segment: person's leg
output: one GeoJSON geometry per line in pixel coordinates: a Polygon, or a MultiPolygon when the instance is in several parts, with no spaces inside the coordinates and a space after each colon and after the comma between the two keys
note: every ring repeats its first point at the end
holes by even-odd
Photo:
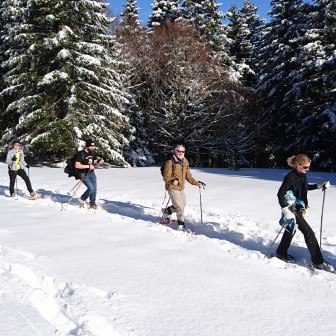
{"type": "Polygon", "coordinates": [[[10,181],[9,185],[9,189],[10,195],[16,194],[15,193],[14,189],[15,187],[15,183],[17,175],[17,172],[13,170],[9,169],[8,172],[10,181]]]}
{"type": "Polygon", "coordinates": [[[168,193],[170,197],[172,202],[172,206],[169,207],[172,212],[176,212],[177,216],[177,220],[181,222],[184,222],[184,210],[186,203],[186,199],[185,194],[183,189],[182,191],[176,190],[169,190],[168,193]]]}
{"type": "Polygon", "coordinates": [[[30,193],[34,192],[33,191],[33,189],[29,178],[25,171],[26,170],[20,169],[17,172],[17,173],[24,181],[29,192],[30,193]]]}
{"type": "Polygon", "coordinates": [[[90,203],[91,205],[95,205],[96,203],[97,186],[97,181],[95,173],[94,172],[89,175],[91,175],[90,177],[92,185],[92,188],[90,194],[90,203]]]}
{"type": "Polygon", "coordinates": [[[288,248],[289,248],[293,237],[292,233],[287,230],[285,230],[279,245],[276,252],[279,256],[283,256],[283,257],[287,256],[288,252],[288,248]]]}
{"type": "Polygon", "coordinates": [[[94,172],[90,172],[92,173],[88,173],[86,177],[83,182],[87,189],[81,197],[82,200],[86,200],[89,196],[90,200],[90,204],[93,205],[94,205],[96,201],[97,187],[97,183],[96,176],[94,172]]]}
{"type": "Polygon", "coordinates": [[[84,201],[90,196],[92,192],[95,188],[94,185],[91,180],[91,175],[94,173],[88,173],[85,178],[83,182],[83,183],[87,188],[87,190],[82,194],[81,199],[84,201]]]}
{"type": "Polygon", "coordinates": [[[303,233],[306,244],[308,249],[310,253],[312,262],[317,265],[323,263],[324,261],[318,242],[314,233],[314,232],[306,221],[302,216],[301,213],[296,213],[296,217],[297,221],[298,229],[303,233]]]}

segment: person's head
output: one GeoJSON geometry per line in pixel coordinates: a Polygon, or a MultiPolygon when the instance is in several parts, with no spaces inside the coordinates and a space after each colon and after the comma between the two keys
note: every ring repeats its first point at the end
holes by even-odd
{"type": "Polygon", "coordinates": [[[92,139],[88,139],[87,141],[86,139],[86,143],[85,147],[88,152],[92,152],[94,150],[95,146],[95,144],[93,140],[92,139]]]}
{"type": "Polygon", "coordinates": [[[176,155],[178,159],[183,159],[185,154],[185,147],[182,145],[177,145],[174,150],[174,154],[176,155]]]}
{"type": "Polygon", "coordinates": [[[298,154],[300,155],[294,155],[288,158],[287,161],[288,165],[294,168],[300,173],[306,173],[310,168],[311,160],[307,155],[303,154],[298,154]]]}
{"type": "Polygon", "coordinates": [[[15,149],[17,149],[17,151],[20,147],[20,141],[19,139],[16,139],[12,140],[10,144],[10,148],[15,149]]]}

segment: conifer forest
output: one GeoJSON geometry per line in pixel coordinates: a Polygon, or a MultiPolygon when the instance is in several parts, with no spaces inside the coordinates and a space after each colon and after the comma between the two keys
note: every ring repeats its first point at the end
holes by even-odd
{"type": "Polygon", "coordinates": [[[0,126],[1,158],[6,155],[10,141],[15,138],[20,140],[28,157],[41,162],[60,162],[71,156],[90,138],[96,143],[98,154],[111,164],[122,167],[159,165],[176,144],[186,145],[186,155],[192,166],[203,167],[226,167],[234,169],[247,167],[284,168],[288,156],[303,153],[311,157],[314,170],[335,171],[336,165],[336,0],[272,0],[268,21],[258,16],[258,8],[252,1],[246,0],[241,8],[233,4],[227,12],[221,12],[217,0],[152,0],[152,11],[146,23],[139,19],[140,9],[136,0],[125,0],[121,14],[114,14],[104,1],[78,0],[0,0],[0,126]]]}

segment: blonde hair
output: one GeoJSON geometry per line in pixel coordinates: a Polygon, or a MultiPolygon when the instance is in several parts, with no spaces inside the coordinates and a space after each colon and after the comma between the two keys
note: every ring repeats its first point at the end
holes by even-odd
{"type": "Polygon", "coordinates": [[[296,167],[298,165],[310,164],[311,160],[307,155],[303,154],[298,154],[300,155],[294,155],[288,158],[287,161],[288,165],[292,167],[296,167]]]}

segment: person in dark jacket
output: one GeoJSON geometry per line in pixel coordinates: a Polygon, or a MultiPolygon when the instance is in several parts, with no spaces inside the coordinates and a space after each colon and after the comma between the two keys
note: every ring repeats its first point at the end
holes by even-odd
{"type": "Polygon", "coordinates": [[[7,154],[6,161],[8,166],[8,170],[10,181],[9,188],[10,196],[17,200],[17,196],[14,190],[15,182],[18,175],[23,179],[30,194],[30,198],[31,197],[41,196],[35,192],[32,187],[31,182],[24,168],[30,168],[30,166],[26,163],[23,150],[21,148],[20,140],[14,138],[9,145],[10,149],[7,154]]]}
{"type": "MultiPolygon", "coordinates": [[[[291,220],[303,234],[307,246],[311,256],[314,267],[318,269],[329,269],[329,265],[325,263],[316,237],[313,231],[305,219],[308,207],[307,190],[326,189],[330,187],[329,181],[316,184],[308,184],[306,172],[310,169],[311,159],[306,155],[300,154],[287,159],[287,164],[293,168],[285,177],[280,187],[277,195],[283,214],[284,219],[288,224],[291,220]],[[290,202],[288,201],[288,194],[296,201],[290,202]]],[[[284,233],[276,252],[276,257],[287,262],[293,262],[295,259],[287,252],[295,233],[295,229],[287,227],[284,233]]]]}
{"type": "Polygon", "coordinates": [[[96,175],[94,171],[95,167],[105,162],[102,158],[98,158],[95,152],[95,145],[94,140],[88,139],[85,145],[85,149],[77,153],[75,167],[78,169],[80,178],[83,179],[84,177],[83,184],[88,188],[79,199],[79,202],[84,206],[86,205],[86,201],[89,197],[90,203],[90,208],[95,209],[97,208],[96,200],[97,188],[97,182],[96,175]]]}

